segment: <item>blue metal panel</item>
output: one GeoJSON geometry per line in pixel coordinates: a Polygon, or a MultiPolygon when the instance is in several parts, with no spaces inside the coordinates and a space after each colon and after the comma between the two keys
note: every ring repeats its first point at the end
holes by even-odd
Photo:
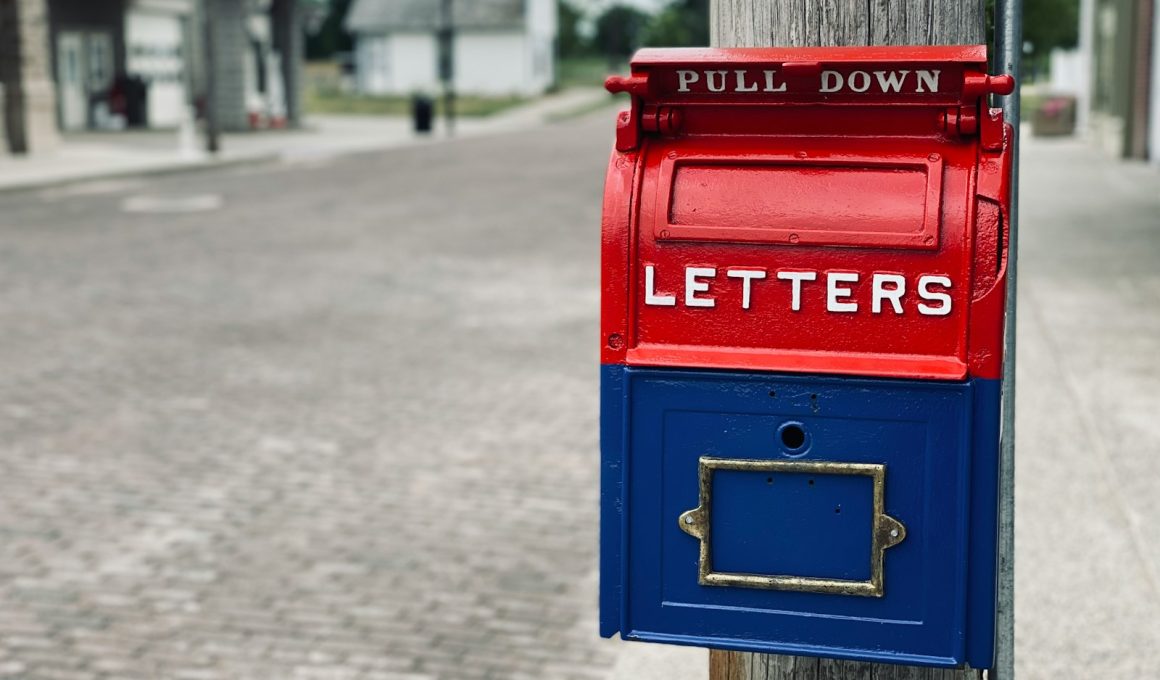
{"type": "MultiPolygon", "coordinates": [[[[989,665],[993,646],[994,528],[995,384],[850,379],[709,371],[682,371],[605,366],[602,370],[602,635],[620,632],[627,638],[745,650],[931,665],[989,665]],[[680,529],[676,518],[699,505],[699,459],[824,461],[885,465],[885,513],[904,523],[907,538],[885,552],[883,597],[701,585],[698,580],[700,542],[680,529]]],[[[869,477],[719,470],[712,475],[713,571],[866,580],[870,569],[871,490],[869,477]]]]}
{"type": "Polygon", "coordinates": [[[609,637],[622,629],[621,613],[622,589],[622,549],[623,495],[622,491],[625,420],[628,414],[625,386],[626,371],[622,365],[603,365],[601,369],[601,420],[600,424],[601,458],[600,589],[600,636],[609,637]]]}
{"type": "Polygon", "coordinates": [[[800,574],[827,578],[865,581],[871,578],[869,555],[871,550],[872,480],[865,476],[812,475],[807,473],[769,474],[726,470],[715,473],[713,481],[713,519],[712,550],[714,570],[722,572],[770,574],[800,574]],[[817,541],[819,534],[827,538],[822,544],[817,541]]]}
{"type": "Polygon", "coordinates": [[[1001,380],[972,380],[974,393],[972,461],[970,548],[967,655],[967,663],[973,668],[990,668],[994,665],[996,632],[998,549],[998,517],[1001,380]]]}

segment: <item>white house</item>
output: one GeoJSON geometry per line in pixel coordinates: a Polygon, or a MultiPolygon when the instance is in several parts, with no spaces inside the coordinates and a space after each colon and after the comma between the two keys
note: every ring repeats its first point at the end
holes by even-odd
{"type": "MultiPolygon", "coordinates": [[[[451,0],[451,20],[454,31],[452,72],[454,88],[458,93],[490,95],[534,95],[542,93],[553,84],[555,77],[555,42],[557,34],[556,0],[451,0]]],[[[415,92],[435,93],[440,89],[438,34],[442,19],[443,0],[355,0],[347,16],[346,27],[355,37],[356,80],[359,91],[368,94],[409,94],[415,92]]]]}

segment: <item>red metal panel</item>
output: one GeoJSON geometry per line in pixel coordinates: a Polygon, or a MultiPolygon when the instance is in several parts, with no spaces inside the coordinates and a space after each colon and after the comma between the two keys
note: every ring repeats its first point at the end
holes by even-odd
{"type": "Polygon", "coordinates": [[[1007,88],[1009,81],[985,76],[986,55],[983,47],[789,49],[644,50],[633,59],[633,76],[609,84],[633,93],[633,109],[622,115],[606,190],[604,224],[603,362],[940,379],[998,377],[1001,351],[1007,188],[1010,169],[1002,120],[984,106],[986,94],[1007,88]]]}
{"type": "Polygon", "coordinates": [[[722,155],[719,145],[708,145],[708,152],[701,152],[693,142],[661,159],[654,235],[662,240],[846,246],[885,246],[936,249],[943,169],[941,156],[935,152],[908,160],[896,153],[886,156],[824,155],[800,150],[791,155],[757,154],[751,150],[741,156],[722,155]]]}

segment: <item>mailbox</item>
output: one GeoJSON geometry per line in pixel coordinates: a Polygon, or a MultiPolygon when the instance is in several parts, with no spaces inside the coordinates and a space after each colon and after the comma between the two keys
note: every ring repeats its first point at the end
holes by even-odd
{"type": "Polygon", "coordinates": [[[602,224],[601,419],[601,632],[605,636],[741,650],[938,666],[990,668],[994,654],[999,418],[1011,131],[988,98],[1014,89],[1010,76],[988,76],[986,48],[960,47],[642,50],[633,57],[630,76],[609,78],[608,90],[629,93],[631,106],[620,114],[606,182],[602,224]]]}

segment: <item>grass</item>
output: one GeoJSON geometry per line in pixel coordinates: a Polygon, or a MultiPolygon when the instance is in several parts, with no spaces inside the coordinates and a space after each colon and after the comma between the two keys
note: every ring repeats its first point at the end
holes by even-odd
{"type": "MultiPolygon", "coordinates": [[[[338,64],[331,62],[311,62],[306,65],[303,103],[306,113],[396,116],[411,116],[411,97],[406,95],[364,95],[347,91],[343,86],[343,80],[338,64]]],[[[527,99],[516,96],[485,97],[481,96],[457,96],[455,102],[456,115],[467,117],[485,117],[524,103],[527,99]]],[[[436,101],[436,113],[441,116],[442,100],[436,101]]]]}
{"type": "Polygon", "coordinates": [[[1021,112],[1026,119],[1030,120],[1043,104],[1046,98],[1043,94],[1021,94],[1021,112]]]}
{"type": "Polygon", "coordinates": [[[579,117],[600,110],[607,109],[617,106],[621,108],[627,108],[629,103],[628,95],[623,94],[610,95],[606,98],[597,100],[566,110],[550,114],[546,118],[547,122],[556,123],[579,117]]]}
{"type": "MultiPolygon", "coordinates": [[[[304,95],[304,108],[309,113],[361,115],[409,116],[411,112],[411,96],[392,96],[364,95],[334,91],[323,91],[309,90],[304,95]]],[[[458,116],[471,117],[485,117],[524,103],[525,99],[517,96],[499,97],[465,96],[457,96],[455,100],[455,111],[458,116]]],[[[436,103],[436,114],[441,115],[443,101],[439,99],[436,103]]]]}
{"type": "MultiPolygon", "coordinates": [[[[328,62],[313,62],[306,65],[303,103],[306,113],[391,116],[411,116],[411,97],[403,95],[364,95],[344,90],[342,77],[337,64],[328,62]]],[[[607,58],[594,56],[564,59],[557,63],[557,82],[553,92],[575,87],[601,87],[608,74],[627,72],[627,63],[610,65],[607,58]]],[[[486,117],[527,102],[526,98],[515,96],[494,97],[470,95],[456,96],[455,108],[457,115],[467,117],[486,117]]],[[[442,115],[442,100],[436,97],[436,115],[442,115]]],[[[587,108],[601,108],[602,103],[587,108]]],[[[576,114],[569,112],[568,118],[576,114]]]]}
{"type": "Polygon", "coordinates": [[[609,75],[619,73],[627,73],[628,68],[626,63],[610,64],[607,58],[601,57],[576,57],[560,60],[557,64],[557,89],[566,89],[572,87],[602,87],[605,79],[609,75]]]}

